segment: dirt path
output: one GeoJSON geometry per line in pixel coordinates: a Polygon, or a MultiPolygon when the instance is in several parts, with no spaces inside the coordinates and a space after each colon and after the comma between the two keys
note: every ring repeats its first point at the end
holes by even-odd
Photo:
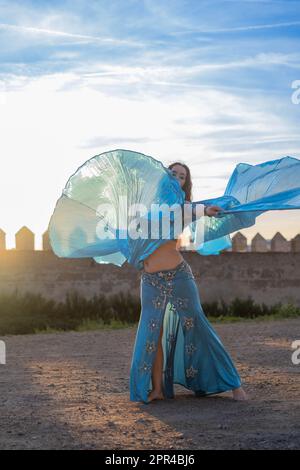
{"type": "Polygon", "coordinates": [[[193,393],[178,385],[175,386],[176,398],[172,400],[156,401],[148,405],[129,401],[129,376],[130,362],[136,329],[131,328],[124,330],[2,337],[7,346],[7,365],[0,365],[0,400],[1,410],[0,449],[158,449],[300,449],[300,365],[293,365],[291,343],[300,337],[300,319],[289,319],[272,322],[238,323],[214,326],[235,362],[251,400],[247,402],[232,401],[230,392],[204,398],[195,398],[193,393]]]}

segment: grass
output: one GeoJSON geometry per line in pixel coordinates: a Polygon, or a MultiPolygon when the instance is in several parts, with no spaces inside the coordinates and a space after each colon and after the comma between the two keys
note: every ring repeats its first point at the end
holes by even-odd
{"type": "MultiPolygon", "coordinates": [[[[106,329],[117,329],[137,326],[139,320],[141,309],[140,299],[128,294],[121,293],[108,297],[104,295],[94,296],[89,300],[74,290],[66,295],[64,302],[58,302],[44,298],[41,294],[35,294],[28,292],[20,294],[17,290],[11,294],[0,294],[0,336],[7,335],[43,333],[54,333],[68,331],[90,331],[106,329]]],[[[291,303],[284,304],[280,303],[271,306],[255,304],[252,297],[245,299],[236,298],[227,305],[224,301],[218,302],[202,303],[203,310],[210,322],[221,323],[227,323],[256,320],[261,321],[300,317],[300,309],[291,303]]]]}
{"type": "MultiPolygon", "coordinates": [[[[117,321],[113,321],[108,324],[104,324],[103,321],[88,320],[80,324],[77,328],[68,330],[66,331],[81,332],[94,331],[106,329],[108,330],[117,329],[136,328],[139,322],[133,323],[123,323],[117,321]]],[[[259,317],[253,318],[249,318],[234,316],[225,316],[215,317],[207,316],[208,320],[212,323],[221,324],[241,322],[264,322],[280,320],[293,317],[284,315],[277,314],[279,315],[267,315],[259,317]]],[[[36,334],[63,333],[67,330],[58,329],[47,327],[46,329],[38,330],[39,329],[34,330],[35,335],[36,334]]]]}
{"type": "MultiPolygon", "coordinates": [[[[67,331],[81,332],[90,331],[104,330],[121,329],[126,328],[133,327],[136,323],[121,322],[117,320],[113,320],[109,323],[104,323],[104,321],[100,319],[98,320],[92,320],[86,319],[75,328],[67,331]]],[[[66,330],[47,327],[47,328],[39,330],[40,329],[35,329],[34,332],[36,334],[61,333],[66,332],[66,330]]]]}

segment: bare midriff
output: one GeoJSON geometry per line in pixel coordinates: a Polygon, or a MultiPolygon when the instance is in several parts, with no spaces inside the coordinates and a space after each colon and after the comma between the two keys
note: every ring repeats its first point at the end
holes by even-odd
{"type": "Polygon", "coordinates": [[[178,264],[184,260],[184,259],[179,250],[179,245],[178,240],[169,240],[158,248],[152,253],[144,260],[144,270],[147,272],[154,272],[162,270],[174,269],[178,264]]]}

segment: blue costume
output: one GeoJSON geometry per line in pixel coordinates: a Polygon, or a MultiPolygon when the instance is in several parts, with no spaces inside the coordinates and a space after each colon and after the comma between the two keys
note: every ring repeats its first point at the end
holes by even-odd
{"type": "Polygon", "coordinates": [[[141,272],[141,299],[142,309],[135,341],[130,374],[130,400],[147,402],[147,396],[151,382],[151,371],[155,357],[160,330],[163,325],[162,343],[164,352],[163,383],[165,397],[174,397],[173,384],[178,383],[200,395],[216,393],[239,387],[241,383],[237,370],[218,336],[203,312],[198,291],[191,268],[185,260],[174,269],[148,273],[143,270],[143,261],[162,244],[168,240],[177,238],[183,228],[189,233],[187,249],[192,249],[201,255],[219,254],[221,250],[231,247],[230,233],[253,225],[259,215],[269,210],[300,209],[300,160],[289,156],[255,165],[240,163],[234,168],[223,196],[192,202],[190,207],[195,208],[206,205],[217,205],[223,209],[214,217],[195,216],[178,231],[173,212],[163,215],[159,210],[152,210],[152,204],[183,207],[185,203],[185,193],[171,171],[158,160],[137,152],[119,149],[96,155],[81,165],[69,179],[54,209],[48,226],[50,243],[55,254],[60,257],[74,258],[91,257],[98,263],[111,263],[121,267],[126,261],[141,272]],[[128,209],[135,204],[141,208],[141,214],[133,219],[128,209]],[[166,218],[170,221],[168,236],[162,236],[161,225],[166,218]],[[152,232],[150,228],[154,221],[156,229],[152,232]]]}
{"type": "Polygon", "coordinates": [[[142,309],[136,336],[130,372],[130,400],[148,402],[148,394],[151,389],[152,381],[151,372],[157,349],[160,329],[163,325],[162,343],[164,363],[163,368],[163,393],[166,398],[174,398],[174,383],[180,384],[194,392],[196,396],[207,395],[237,388],[241,385],[241,379],[230,357],[217,334],[203,312],[197,286],[190,265],[184,259],[176,268],[169,270],[164,270],[153,273],[143,272],[141,279],[141,289],[142,309]]]}

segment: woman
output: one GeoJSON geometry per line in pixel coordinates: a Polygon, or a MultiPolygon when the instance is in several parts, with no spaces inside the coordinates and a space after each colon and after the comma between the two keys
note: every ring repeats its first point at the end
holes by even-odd
{"type": "Polygon", "coordinates": [[[49,223],[49,240],[55,254],[60,257],[73,258],[92,258],[98,263],[110,263],[121,267],[125,261],[141,271],[141,299],[142,309],[136,336],[130,372],[130,400],[148,403],[155,399],[174,398],[173,384],[177,383],[195,392],[197,397],[232,390],[234,399],[243,400],[247,398],[241,384],[241,379],[229,355],[202,310],[198,291],[191,268],[179,252],[180,246],[192,247],[200,255],[217,254],[231,246],[230,233],[254,225],[258,216],[270,210],[300,209],[300,160],[289,156],[252,165],[245,163],[237,164],[228,181],[224,194],[219,197],[191,202],[191,181],[189,169],[185,164],[177,162],[166,168],[160,161],[142,153],[121,149],[117,149],[97,155],[88,160],[70,177],[57,202],[49,223]],[[191,237],[185,246],[186,229],[177,238],[173,236],[168,240],[158,237],[148,236],[148,221],[158,222],[157,212],[152,212],[152,203],[166,204],[168,208],[176,204],[183,205],[185,201],[191,203],[195,216],[192,223],[187,224],[191,237]],[[131,214],[127,210],[133,206],[142,207],[143,217],[134,218],[133,231],[131,214]],[[196,211],[198,206],[205,209],[205,218],[196,211]]]}
{"type": "MultiPolygon", "coordinates": [[[[241,385],[240,377],[220,340],[205,316],[201,306],[197,287],[190,267],[179,252],[181,238],[177,240],[169,240],[159,247],[144,260],[144,267],[141,279],[142,310],[136,336],[130,374],[130,400],[148,403],[154,400],[174,397],[173,384],[180,383],[200,396],[232,390],[233,398],[237,400],[246,400],[247,396],[241,385]],[[150,381],[150,369],[151,373],[152,391],[147,390],[150,381]],[[163,321],[167,331],[163,342],[163,321]]],[[[189,168],[184,164],[176,162],[169,166],[186,195],[186,201],[191,201],[191,180],[189,168]]],[[[222,208],[216,205],[204,207],[205,216],[215,216],[222,208]]]]}

